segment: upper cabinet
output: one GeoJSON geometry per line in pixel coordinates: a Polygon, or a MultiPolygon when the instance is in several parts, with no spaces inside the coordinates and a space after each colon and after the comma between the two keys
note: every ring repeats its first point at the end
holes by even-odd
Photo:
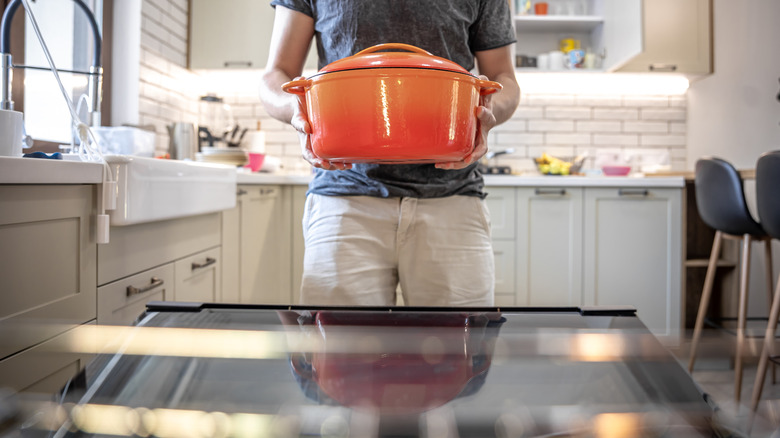
{"type": "MultiPolygon", "coordinates": [[[[549,54],[560,49],[562,40],[572,40],[579,43],[581,49],[592,54],[595,61],[591,71],[622,72],[674,72],[695,75],[712,73],[712,0],[548,0],[548,15],[522,14],[516,3],[523,4],[526,0],[516,0],[514,20],[517,35],[516,54],[539,58],[539,54],[549,54]]],[[[522,68],[518,62],[518,71],[540,71],[561,69],[560,65],[547,68],[522,68]]],[[[576,71],[590,71],[587,69],[576,69],[576,71]]],[[[570,70],[565,65],[562,70],[570,70]]]]}
{"type": "MultiPolygon", "coordinates": [[[[546,15],[526,14],[520,13],[516,5],[514,20],[517,35],[516,54],[528,56],[539,60],[539,55],[546,55],[547,61],[527,71],[570,70],[565,66],[557,62],[551,52],[560,51],[562,40],[571,40],[594,58],[591,68],[575,69],[579,71],[612,71],[639,54],[642,50],[642,0],[550,0],[546,15]]],[[[527,70],[519,65],[521,71],[527,70]]]]}
{"type": "MultiPolygon", "coordinates": [[[[274,10],[267,1],[247,0],[191,0],[190,17],[190,54],[189,67],[193,69],[257,69],[264,68],[267,61],[274,19],[274,10]]],[[[316,48],[312,48],[309,53],[305,69],[316,69],[317,63],[316,48]]]]}
{"type": "Polygon", "coordinates": [[[632,72],[675,72],[695,75],[712,73],[712,0],[643,0],[643,31],[644,47],[642,52],[617,70],[632,72]]]}

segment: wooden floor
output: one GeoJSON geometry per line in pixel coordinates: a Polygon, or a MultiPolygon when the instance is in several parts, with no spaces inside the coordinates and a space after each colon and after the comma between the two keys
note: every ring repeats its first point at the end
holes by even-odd
{"type": "MultiPolygon", "coordinates": [[[[780,438],[780,365],[776,366],[777,383],[772,383],[771,366],[767,373],[760,403],[756,414],[750,427],[751,410],[750,405],[755,383],[757,363],[762,339],[758,337],[754,338],[743,355],[745,359],[740,403],[735,401],[735,373],[733,367],[733,347],[735,340],[733,336],[725,335],[714,330],[704,331],[702,345],[704,353],[698,355],[692,377],[702,390],[710,396],[717,406],[718,419],[730,429],[736,431],[743,436],[780,438]]],[[[689,358],[689,346],[684,343],[679,349],[670,349],[686,370],[689,358]]]]}

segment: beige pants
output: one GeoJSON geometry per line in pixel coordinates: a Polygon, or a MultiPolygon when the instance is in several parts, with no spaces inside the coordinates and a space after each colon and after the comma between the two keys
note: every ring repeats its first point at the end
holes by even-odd
{"type": "Polygon", "coordinates": [[[414,306],[492,306],[494,299],[494,261],[490,236],[489,214],[485,202],[476,197],[463,196],[429,199],[405,198],[379,198],[364,196],[339,197],[308,195],[302,223],[306,247],[300,300],[302,304],[324,305],[390,306],[396,304],[396,291],[399,283],[405,305],[414,306]]]}

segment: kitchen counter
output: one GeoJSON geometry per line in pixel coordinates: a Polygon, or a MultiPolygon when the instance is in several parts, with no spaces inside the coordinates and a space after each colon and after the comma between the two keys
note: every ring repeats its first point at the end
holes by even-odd
{"type": "Polygon", "coordinates": [[[102,183],[103,165],[98,163],[74,161],[12,157],[2,156],[0,160],[0,184],[97,184],[102,183]]]}
{"type": "MultiPolygon", "coordinates": [[[[530,175],[526,176],[506,175],[486,175],[484,178],[486,186],[546,187],[652,187],[683,188],[685,179],[681,176],[655,177],[650,178],[640,177],[593,177],[571,176],[550,176],[530,175]]],[[[277,184],[304,185],[308,184],[312,177],[310,174],[293,174],[249,173],[239,172],[237,178],[237,184],[277,184]]]]}

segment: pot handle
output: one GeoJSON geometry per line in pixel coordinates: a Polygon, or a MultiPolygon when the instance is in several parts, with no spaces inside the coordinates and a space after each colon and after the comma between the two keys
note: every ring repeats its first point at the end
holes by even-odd
{"type": "Polygon", "coordinates": [[[300,79],[287,82],[282,85],[282,90],[290,94],[305,95],[305,88],[310,86],[313,80],[309,79],[300,79]]]}
{"type": "Polygon", "coordinates": [[[502,90],[503,86],[499,83],[494,81],[483,80],[479,79],[477,84],[480,88],[480,95],[484,96],[495,93],[502,90]]]}
{"type": "Polygon", "coordinates": [[[399,43],[385,43],[383,44],[379,44],[365,49],[361,51],[354,55],[355,56],[371,53],[383,50],[392,49],[396,49],[409,51],[424,55],[433,56],[430,52],[425,51],[425,50],[415,46],[407,44],[399,43]]]}

